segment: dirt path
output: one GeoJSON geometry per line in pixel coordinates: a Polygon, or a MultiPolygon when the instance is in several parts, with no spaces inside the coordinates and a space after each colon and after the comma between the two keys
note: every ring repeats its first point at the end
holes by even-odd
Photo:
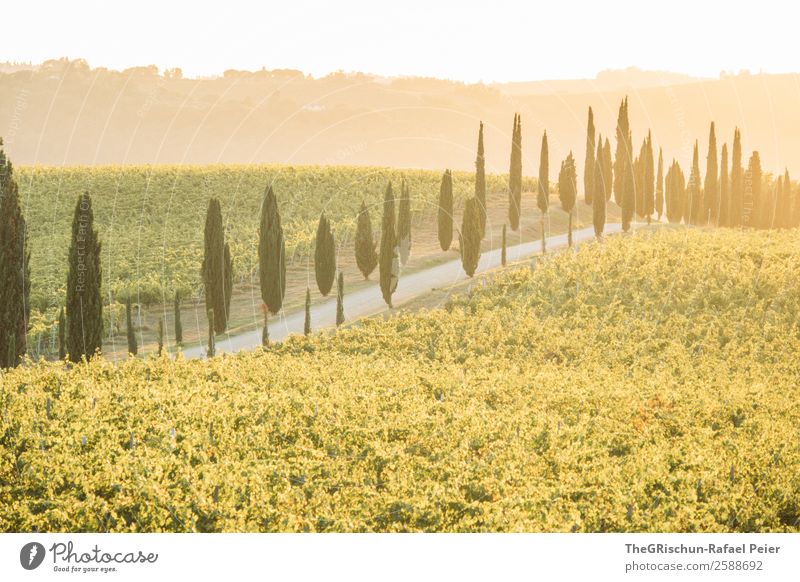
{"type": "MultiPolygon", "coordinates": [[[[400,305],[435,289],[448,286],[468,279],[462,268],[461,261],[457,259],[400,277],[397,289],[393,297],[393,304],[400,305]]],[[[377,283],[348,295],[345,287],[344,309],[346,321],[353,321],[380,313],[388,310],[377,283]]],[[[272,318],[269,323],[270,341],[280,341],[291,333],[303,334],[305,311],[301,309],[288,313],[282,313],[272,318]]],[[[261,329],[219,337],[215,340],[217,353],[254,349],[261,345],[261,329]]],[[[336,300],[332,298],[311,307],[311,323],[314,331],[335,326],[336,300]]],[[[540,239],[507,248],[507,262],[518,261],[539,253],[541,246],[540,239]]],[[[476,274],[486,272],[501,265],[501,248],[482,253],[476,274]]],[[[552,250],[565,247],[567,243],[566,233],[547,237],[547,249],[552,250]]],[[[593,227],[573,231],[573,237],[576,244],[594,238],[593,227]]],[[[185,358],[200,358],[206,356],[206,346],[192,346],[182,351],[185,358]]],[[[616,233],[622,230],[619,223],[605,225],[606,234],[616,233]]]]}

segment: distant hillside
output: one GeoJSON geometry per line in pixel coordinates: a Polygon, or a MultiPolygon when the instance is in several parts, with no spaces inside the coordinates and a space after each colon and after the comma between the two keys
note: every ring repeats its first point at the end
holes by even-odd
{"type": "Polygon", "coordinates": [[[696,82],[707,80],[682,74],[662,71],[644,71],[635,67],[630,67],[626,69],[602,71],[593,79],[550,80],[540,81],[498,83],[491,85],[507,95],[550,95],[556,93],[569,93],[573,94],[592,93],[615,90],[640,89],[696,82]]]}
{"type": "Polygon", "coordinates": [[[507,172],[513,112],[522,113],[524,169],[527,174],[537,173],[540,132],[548,129],[552,161],[562,158],[572,149],[582,169],[587,107],[593,105],[598,132],[613,138],[619,100],[629,94],[634,141],[639,142],[651,127],[656,145],[663,145],[667,161],[674,156],[687,165],[697,138],[704,158],[710,120],[717,122],[719,144],[731,141],[735,125],[742,127],[745,156],[754,148],[759,149],[765,170],[772,171],[788,166],[795,175],[800,174],[800,77],[796,75],[737,75],[706,81],[669,73],[629,70],[600,73],[597,79],[491,86],[422,78],[381,78],[363,74],[336,73],[316,80],[296,70],[229,71],[217,79],[186,79],[176,70],[161,73],[154,67],[140,67],[121,72],[90,68],[84,61],[59,60],[0,74],[0,131],[12,160],[18,164],[187,163],[261,163],[373,165],[399,167],[472,169],[474,164],[478,120],[486,121],[487,169],[492,172],[507,172]]]}

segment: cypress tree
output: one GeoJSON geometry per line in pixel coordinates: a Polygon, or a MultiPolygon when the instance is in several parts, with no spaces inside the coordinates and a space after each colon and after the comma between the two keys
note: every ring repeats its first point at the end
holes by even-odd
{"type": "Polygon", "coordinates": [[[485,232],[486,218],[486,190],[485,171],[484,138],[483,123],[481,120],[479,130],[479,134],[476,160],[475,197],[479,204],[480,218],[480,227],[481,238],[483,238],[485,232]]]}
{"type": "Polygon", "coordinates": [[[689,210],[689,205],[688,201],[689,199],[687,190],[688,182],[682,169],[678,165],[677,179],[678,177],[676,193],[677,192],[678,207],[680,215],[684,222],[684,224],[688,224],[690,215],[689,210]]]}
{"type": "Polygon", "coordinates": [[[462,221],[462,226],[460,234],[460,244],[462,265],[465,272],[469,277],[473,276],[477,268],[480,256],[480,245],[481,241],[480,228],[480,202],[474,197],[466,201],[465,209],[462,221]]]}
{"type": "Polygon", "coordinates": [[[174,300],[174,326],[175,342],[177,346],[181,346],[183,343],[183,336],[181,316],[180,305],[180,297],[178,291],[175,291],[174,300]]]}
{"type": "Polygon", "coordinates": [[[512,230],[516,231],[519,227],[521,211],[522,175],[521,136],[521,119],[519,114],[515,114],[514,119],[514,126],[512,134],[512,144],[510,164],[509,185],[509,220],[512,230]]]}
{"type": "Polygon", "coordinates": [[[547,214],[549,205],[549,154],[546,130],[543,134],[541,146],[539,172],[537,183],[537,205],[540,211],[540,219],[541,239],[542,253],[546,253],[545,215],[547,214]]]}
{"type": "Polygon", "coordinates": [[[507,264],[507,238],[506,225],[504,222],[502,229],[502,235],[501,258],[501,264],[504,268],[507,264]]]}
{"type": "Polygon", "coordinates": [[[744,178],[744,189],[743,206],[750,206],[750,212],[743,216],[743,225],[759,228],[766,228],[771,222],[771,209],[768,204],[763,204],[761,198],[761,184],[762,172],[759,153],[755,150],[749,159],[747,172],[744,178]]]}
{"type": "Polygon", "coordinates": [[[715,125],[713,121],[710,124],[706,174],[704,185],[704,191],[705,205],[702,218],[700,223],[705,224],[709,222],[712,224],[717,224],[717,213],[719,205],[718,199],[719,193],[715,125]]]}
{"type": "Polygon", "coordinates": [[[323,212],[320,217],[316,235],[315,252],[314,256],[315,276],[319,291],[323,296],[327,296],[332,288],[336,273],[336,267],[335,244],[329,221],[323,212]]]}
{"type": "Polygon", "coordinates": [[[610,201],[612,193],[613,179],[613,169],[610,143],[608,137],[606,137],[603,149],[603,164],[602,173],[604,178],[605,194],[606,201],[610,201]]]}
{"type": "Polygon", "coordinates": [[[644,196],[644,214],[648,224],[650,224],[655,205],[655,186],[654,157],[651,132],[648,131],[646,146],[645,157],[643,162],[644,196]]]}
{"type": "Polygon", "coordinates": [[[158,321],[156,337],[157,341],[157,356],[161,356],[163,354],[164,346],[164,318],[160,317],[158,321]]]}
{"type": "Polygon", "coordinates": [[[628,117],[628,102],[627,97],[620,104],[616,129],[616,143],[615,158],[613,170],[613,189],[615,202],[621,207],[623,206],[626,192],[626,181],[629,180],[632,184],[632,176],[628,176],[632,173],[632,147],[631,136],[628,117]]]}
{"type": "Polygon", "coordinates": [[[604,149],[601,137],[597,145],[597,163],[594,164],[594,176],[593,183],[594,191],[592,195],[593,225],[596,238],[599,240],[602,236],[606,219],[606,207],[607,201],[606,194],[606,183],[609,179],[605,174],[605,165],[603,162],[604,149]]]}
{"type": "Polygon", "coordinates": [[[395,228],[395,201],[392,191],[391,182],[388,183],[384,198],[381,237],[379,260],[379,271],[381,292],[384,300],[391,309],[392,306],[392,296],[397,287],[399,275],[399,260],[395,228]]]}
{"type": "Polygon", "coordinates": [[[699,165],[698,142],[696,141],[694,146],[692,166],[687,187],[688,205],[688,223],[695,225],[701,224],[704,207],[704,203],[703,194],[701,188],[701,179],[699,165]]]}
{"type": "Polygon", "coordinates": [[[269,313],[275,314],[280,311],[285,294],[286,282],[285,247],[285,241],[276,197],[271,186],[266,189],[261,208],[259,230],[258,253],[261,298],[269,313]]]}
{"type": "Polygon", "coordinates": [[[355,252],[357,265],[365,280],[369,280],[369,275],[373,272],[378,263],[378,259],[376,249],[377,244],[373,236],[370,217],[368,210],[363,200],[357,219],[357,225],[355,237],[355,252]]]}
{"type": "Polygon", "coordinates": [[[345,322],[345,318],[343,306],[344,289],[344,285],[343,272],[339,271],[337,282],[337,293],[336,316],[336,326],[338,327],[345,322]]]}
{"type": "Polygon", "coordinates": [[[743,176],[741,143],[741,134],[737,127],[735,130],[731,164],[730,205],[728,216],[728,226],[735,227],[742,226],[744,185],[743,176]]]}
{"type": "Polygon", "coordinates": [[[627,96],[622,102],[620,106],[616,131],[617,142],[614,166],[614,192],[615,200],[622,210],[622,228],[626,233],[629,229],[635,212],[636,203],[635,196],[635,180],[633,164],[632,137],[629,125],[628,112],[628,101],[627,96]]]}
{"type": "Polygon", "coordinates": [[[675,160],[673,159],[672,163],[668,169],[665,178],[665,197],[666,215],[669,222],[673,222],[672,217],[673,217],[674,191],[673,187],[674,185],[674,170],[675,160]]]}
{"type": "Polygon", "coordinates": [[[126,314],[126,335],[127,339],[128,353],[133,356],[136,356],[138,352],[138,347],[134,328],[132,320],[132,306],[130,297],[128,297],[125,304],[126,314]]]}
{"type": "Polygon", "coordinates": [[[101,247],[93,222],[93,213],[90,195],[86,192],[78,198],[75,208],[69,252],[69,268],[67,282],[66,310],[67,314],[67,353],[72,362],[80,362],[83,355],[90,359],[102,346],[103,322],[102,314],[101,275],[100,257],[101,247]]]}
{"type": "Polygon", "coordinates": [[[207,313],[209,325],[208,326],[208,336],[207,353],[207,357],[215,357],[215,317],[213,309],[209,309],[207,313]]]}
{"type": "Polygon", "coordinates": [[[670,223],[679,223],[684,216],[686,204],[685,199],[685,177],[677,161],[673,160],[670,168],[667,173],[666,182],[666,193],[665,197],[667,218],[670,223]]]}
{"type": "Polygon", "coordinates": [[[311,324],[311,302],[310,289],[311,288],[307,287],[305,302],[305,310],[304,331],[304,335],[308,336],[312,333],[311,324]]]}
{"type": "Polygon", "coordinates": [[[634,172],[635,212],[642,220],[645,216],[645,207],[646,203],[645,188],[645,165],[647,154],[647,140],[644,139],[640,148],[640,152],[634,162],[634,172]]]}
{"type": "Polygon", "coordinates": [[[664,182],[662,150],[660,146],[655,189],[655,212],[657,213],[658,221],[660,221],[664,211],[664,182]]]}
{"type": "Polygon", "coordinates": [[[584,172],[584,200],[587,205],[592,205],[592,199],[594,189],[592,184],[595,174],[594,170],[595,156],[595,129],[593,119],[593,111],[590,105],[588,110],[587,133],[585,153],[584,172]]]}
{"type": "Polygon", "coordinates": [[[228,244],[225,241],[220,202],[217,198],[212,197],[209,202],[206,218],[204,233],[204,258],[201,271],[204,285],[205,302],[207,311],[213,310],[215,322],[214,333],[223,333],[227,327],[227,316],[229,312],[230,296],[232,288],[232,261],[228,244]]]}
{"type": "Polygon", "coordinates": [[[717,225],[722,227],[729,226],[730,202],[730,187],[728,169],[728,149],[727,144],[723,144],[720,159],[719,186],[719,207],[717,213],[717,225]]]}
{"type": "Polygon", "coordinates": [[[575,162],[571,150],[566,159],[562,162],[558,180],[559,196],[563,210],[568,214],[568,246],[573,247],[573,217],[577,195],[577,179],[575,162]]]}
{"type": "Polygon", "coordinates": [[[453,187],[451,171],[449,169],[444,172],[441,183],[440,188],[438,212],[438,237],[441,249],[446,252],[452,243],[453,233],[453,187]]]}
{"type": "Polygon", "coordinates": [[[411,224],[410,195],[408,186],[404,178],[401,183],[401,193],[398,211],[397,234],[401,264],[405,266],[410,255],[411,245],[411,224]]]}
{"type": "Polygon", "coordinates": [[[12,163],[7,159],[0,140],[0,368],[16,367],[27,349],[27,335],[30,312],[29,296],[30,292],[30,278],[29,255],[27,247],[27,227],[19,202],[18,186],[14,178],[12,163]]]}
{"type": "Polygon", "coordinates": [[[788,168],[785,168],[783,183],[783,201],[784,201],[781,219],[781,226],[785,228],[790,228],[793,226],[792,221],[792,200],[791,183],[788,168]]]}

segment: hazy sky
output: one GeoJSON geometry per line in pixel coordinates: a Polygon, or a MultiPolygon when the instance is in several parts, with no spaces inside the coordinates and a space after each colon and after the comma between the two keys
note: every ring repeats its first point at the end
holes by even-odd
{"type": "Polygon", "coordinates": [[[593,77],[599,70],[634,66],[715,77],[724,71],[798,72],[798,2],[712,2],[676,0],[661,2],[596,0],[591,2],[485,0],[481,2],[420,0],[366,1],[353,0],[261,2],[237,0],[151,1],[24,0],[4,4],[1,60],[38,62],[55,57],[86,58],[91,65],[117,69],[146,64],[182,68],[185,75],[216,75],[227,69],[294,68],[318,76],[337,70],[360,71],[387,75],[424,75],[470,81],[502,81],[593,77]]]}

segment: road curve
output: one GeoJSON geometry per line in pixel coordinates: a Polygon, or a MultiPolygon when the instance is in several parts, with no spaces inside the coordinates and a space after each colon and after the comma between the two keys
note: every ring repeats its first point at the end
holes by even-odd
{"type": "MultiPolygon", "coordinates": [[[[463,270],[460,259],[455,259],[439,265],[401,276],[392,301],[398,305],[441,287],[445,287],[469,279],[463,270]]],[[[378,283],[344,296],[345,319],[349,322],[387,310],[378,283]]],[[[270,341],[279,341],[292,333],[303,334],[305,314],[302,309],[288,314],[280,313],[269,322],[270,341]]],[[[252,349],[261,345],[261,330],[253,330],[216,339],[216,354],[224,352],[230,353],[252,349]]],[[[314,330],[334,327],[336,315],[336,297],[311,306],[311,321],[314,330]]],[[[506,248],[508,262],[518,261],[537,254],[541,247],[541,239],[506,248]]],[[[481,253],[476,274],[486,272],[501,265],[501,248],[481,253]]],[[[567,243],[567,234],[560,234],[547,237],[547,250],[565,247],[567,243]]],[[[189,359],[206,357],[206,346],[198,345],[182,350],[184,357],[189,359]]],[[[593,227],[572,231],[575,244],[595,238],[593,227]]],[[[617,233],[622,229],[619,223],[605,224],[605,234],[617,233]]]]}

